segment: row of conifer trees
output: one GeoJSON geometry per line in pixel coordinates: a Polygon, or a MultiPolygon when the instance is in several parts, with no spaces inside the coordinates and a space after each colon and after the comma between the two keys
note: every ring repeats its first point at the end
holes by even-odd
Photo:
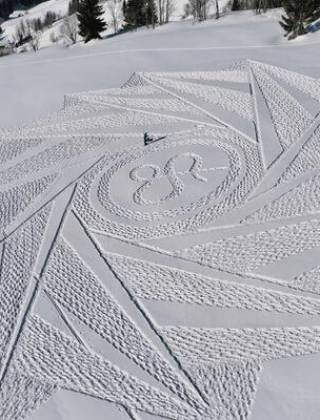
{"type": "MultiPolygon", "coordinates": [[[[286,35],[291,39],[306,32],[306,27],[308,23],[320,18],[320,0],[255,0],[256,10],[260,11],[269,7],[282,5],[285,13],[283,15],[280,24],[284,30],[286,35]]],[[[141,26],[150,25],[154,26],[158,21],[157,10],[155,0],[124,0],[123,5],[123,13],[125,24],[125,28],[130,29],[141,26]]],[[[99,33],[105,29],[106,25],[101,16],[103,12],[98,0],[82,0],[79,5],[78,16],[79,22],[80,34],[87,40],[94,38],[99,38],[99,33]]],[[[234,0],[232,6],[233,10],[241,9],[241,0],[234,0]]]]}
{"type": "MultiPolygon", "coordinates": [[[[80,0],[80,1],[77,7],[77,15],[79,23],[79,33],[84,39],[87,42],[92,39],[101,38],[100,34],[105,30],[107,25],[102,16],[103,14],[103,8],[99,0],[80,0]]],[[[122,5],[124,22],[124,29],[133,29],[142,26],[154,26],[158,22],[157,9],[155,2],[155,0],[124,0],[122,5]]]]}
{"type": "Polygon", "coordinates": [[[284,30],[286,35],[291,39],[303,34],[306,32],[306,28],[308,24],[320,18],[320,0],[285,0],[283,5],[285,13],[282,17],[280,24],[284,30]]]}
{"type": "MultiPolygon", "coordinates": [[[[281,2],[285,12],[281,19],[280,24],[289,38],[293,38],[306,32],[306,27],[308,23],[320,18],[320,0],[256,0],[257,10],[261,7],[265,7],[272,2],[281,2]]],[[[71,0],[69,9],[69,14],[76,12],[79,24],[79,33],[83,38],[85,42],[94,39],[101,38],[101,33],[106,29],[107,25],[103,18],[104,10],[99,0],[71,0]]],[[[155,0],[123,0],[123,7],[124,29],[131,29],[143,26],[154,26],[158,22],[157,9],[155,0]]],[[[239,9],[243,0],[233,0],[232,8],[235,10],[239,9]]],[[[3,31],[0,26],[0,40],[3,36],[3,31]]]]}

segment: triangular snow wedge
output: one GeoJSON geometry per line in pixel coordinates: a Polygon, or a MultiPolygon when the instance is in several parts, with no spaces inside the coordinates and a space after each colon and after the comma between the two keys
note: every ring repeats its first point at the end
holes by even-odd
{"type": "Polygon", "coordinates": [[[275,80],[270,76],[256,63],[250,62],[250,68],[263,97],[270,114],[271,119],[274,125],[280,143],[283,148],[286,149],[300,138],[304,132],[312,123],[314,118],[298,101],[275,80]]]}

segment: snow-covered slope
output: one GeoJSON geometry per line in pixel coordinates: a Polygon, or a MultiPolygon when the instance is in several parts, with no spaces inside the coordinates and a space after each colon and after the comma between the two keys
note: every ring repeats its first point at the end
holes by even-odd
{"type": "Polygon", "coordinates": [[[190,21],[174,22],[152,30],[142,29],[85,45],[81,43],[68,48],[56,45],[40,49],[37,53],[28,53],[9,56],[0,59],[0,89],[2,96],[6,98],[6,106],[0,110],[0,126],[8,126],[30,120],[58,108],[65,93],[93,89],[98,89],[122,85],[134,71],[158,71],[210,69],[223,66],[242,59],[251,58],[289,66],[293,69],[301,70],[319,77],[319,64],[315,57],[320,34],[311,34],[289,42],[284,37],[278,22],[280,10],[256,17],[252,11],[228,14],[219,20],[209,20],[201,24],[194,24],[190,21]]]}
{"type": "MultiPolygon", "coordinates": [[[[20,22],[23,21],[39,18],[43,20],[47,12],[53,12],[62,18],[66,16],[68,11],[69,0],[48,0],[38,5],[23,12],[23,16],[16,17],[14,12],[11,16],[15,19],[10,19],[3,24],[3,26],[9,39],[12,39],[16,29],[20,22]]],[[[45,29],[41,37],[40,48],[48,46],[52,43],[50,34],[52,33],[57,36],[59,33],[59,28],[62,22],[60,21],[55,24],[51,27],[45,29]]],[[[172,21],[177,21],[181,20],[184,14],[184,8],[188,0],[174,0],[172,13],[170,19],[172,21]]],[[[113,33],[114,29],[112,23],[112,18],[108,4],[108,0],[102,2],[105,13],[104,18],[108,24],[108,28],[104,34],[105,36],[113,33]]],[[[220,9],[222,14],[226,10],[229,2],[228,0],[219,0],[220,9]]],[[[208,9],[208,14],[212,16],[215,12],[215,6],[212,1],[208,9]]]]}
{"type": "MultiPolygon", "coordinates": [[[[20,23],[22,21],[30,20],[38,18],[43,19],[47,12],[53,12],[62,17],[66,16],[68,10],[69,0],[48,0],[40,4],[25,11],[19,12],[16,17],[16,13],[11,14],[12,18],[4,22],[2,26],[5,30],[8,37],[12,37],[16,28],[20,23]],[[23,15],[19,17],[20,12],[23,15]]],[[[185,12],[184,8],[188,1],[189,0],[173,0],[173,9],[170,18],[171,22],[182,20],[185,12]]],[[[238,20],[250,20],[255,19],[255,14],[251,11],[236,13],[236,18],[228,13],[229,17],[229,24],[234,20],[235,24],[238,20]]],[[[101,2],[105,10],[105,15],[104,17],[111,27],[111,18],[108,6],[108,0],[101,2]]],[[[264,18],[279,18],[281,13],[279,9],[274,9],[263,15],[264,18]]],[[[229,13],[229,0],[219,0],[219,5],[221,13],[224,14],[227,10],[229,13]]],[[[208,16],[214,17],[216,9],[214,2],[209,3],[208,16]]],[[[110,28],[108,32],[112,32],[113,28],[110,28]]],[[[192,19],[190,15],[188,19],[192,19]]]]}
{"type": "Polygon", "coordinates": [[[48,0],[48,1],[41,3],[35,7],[31,8],[25,12],[24,16],[15,18],[14,19],[10,19],[4,22],[3,27],[5,30],[8,37],[11,38],[20,22],[23,21],[39,18],[43,19],[48,11],[53,12],[62,17],[66,15],[68,10],[68,0],[48,0]]]}

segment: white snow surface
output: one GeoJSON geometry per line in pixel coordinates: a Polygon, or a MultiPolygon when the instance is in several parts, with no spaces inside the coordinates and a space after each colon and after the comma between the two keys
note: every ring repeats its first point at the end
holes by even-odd
{"type": "Polygon", "coordinates": [[[248,11],[195,25],[190,22],[175,22],[152,31],[144,30],[69,48],[53,47],[0,59],[1,125],[0,140],[0,420],[227,420],[319,420],[320,407],[320,261],[320,126],[319,37],[309,35],[294,42],[284,41],[277,21],[279,10],[258,18],[248,11]]]}

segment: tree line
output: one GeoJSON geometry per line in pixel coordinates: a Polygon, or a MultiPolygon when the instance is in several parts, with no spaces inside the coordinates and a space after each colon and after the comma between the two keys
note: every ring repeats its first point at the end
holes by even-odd
{"type": "MultiPolygon", "coordinates": [[[[173,0],[108,0],[107,2],[115,33],[125,30],[130,30],[145,26],[154,28],[157,24],[167,23],[173,10],[173,0]],[[119,26],[119,20],[123,22],[120,30],[119,26]]],[[[230,0],[230,8],[234,11],[248,9],[255,9],[256,13],[266,12],[269,8],[283,7],[284,12],[279,23],[284,30],[286,36],[290,39],[306,33],[308,24],[320,18],[320,0],[230,0]]],[[[100,39],[107,28],[107,24],[104,19],[104,9],[100,0],[70,0],[67,17],[65,17],[60,29],[61,35],[69,44],[77,42],[79,34],[86,43],[93,39],[100,39]]],[[[38,50],[40,34],[45,28],[49,27],[62,17],[49,10],[44,17],[28,20],[21,20],[17,26],[14,37],[15,45],[19,46],[29,43],[34,50],[38,50]]],[[[185,16],[192,14],[195,20],[202,21],[208,19],[208,10],[209,0],[189,0],[186,7],[185,16]]],[[[212,0],[215,5],[215,17],[220,19],[221,13],[218,0],[212,0]]],[[[6,35],[0,25],[0,42],[6,35]]],[[[27,2],[31,2],[36,0],[21,0],[27,2]]]]}
{"type": "Polygon", "coordinates": [[[7,19],[11,13],[18,9],[28,9],[37,5],[42,2],[47,0],[3,0],[1,1],[0,2],[0,15],[3,19],[7,19]]]}
{"type": "MultiPolygon", "coordinates": [[[[269,8],[283,7],[284,12],[279,23],[285,32],[285,36],[292,39],[307,32],[307,25],[320,17],[320,0],[231,0],[231,10],[255,9],[257,14],[266,12],[269,8]]],[[[173,6],[172,0],[157,0],[123,0],[122,9],[125,29],[132,29],[141,26],[154,26],[158,23],[162,24],[168,22],[173,6]]],[[[99,37],[98,32],[106,28],[101,19],[102,12],[99,5],[99,0],[82,0],[79,5],[78,17],[81,34],[86,40],[93,37],[99,37]],[[88,19],[88,11],[92,7],[96,8],[96,12],[92,9],[92,16],[94,17],[90,23],[88,19]]],[[[193,14],[195,20],[201,21],[207,19],[208,13],[208,5],[211,0],[189,0],[189,13],[193,14]]],[[[214,0],[216,8],[215,13],[216,19],[220,18],[219,0],[214,0]]],[[[187,15],[188,11],[184,14],[187,15]]]]}

